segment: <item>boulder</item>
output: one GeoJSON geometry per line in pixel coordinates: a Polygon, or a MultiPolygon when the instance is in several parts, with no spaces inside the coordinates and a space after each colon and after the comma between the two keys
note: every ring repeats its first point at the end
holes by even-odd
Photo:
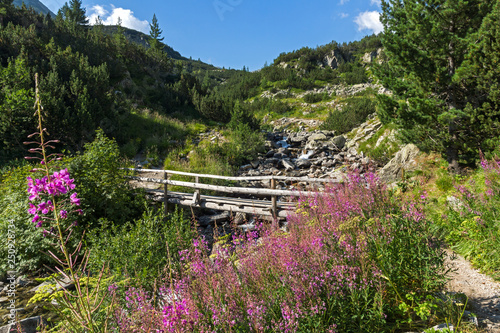
{"type": "Polygon", "coordinates": [[[336,69],[338,67],[339,63],[345,62],[344,58],[339,50],[335,49],[336,50],[333,50],[328,54],[324,57],[323,62],[324,66],[328,66],[332,68],[332,69],[336,69]]]}
{"type": "Polygon", "coordinates": [[[283,165],[287,171],[290,170],[294,170],[295,168],[295,164],[289,160],[285,159],[283,159],[282,162],[283,165]]]}
{"type": "Polygon", "coordinates": [[[335,137],[330,141],[338,150],[342,150],[343,149],[345,145],[347,140],[346,139],[343,135],[340,135],[335,137]]]}
{"type": "Polygon", "coordinates": [[[416,169],[416,163],[415,159],[420,152],[418,148],[413,144],[409,144],[404,146],[400,151],[396,153],[395,157],[384,166],[379,172],[379,176],[382,181],[387,183],[391,183],[401,179],[403,171],[410,171],[416,169]]]}
{"type": "Polygon", "coordinates": [[[364,54],[361,60],[363,60],[361,61],[368,64],[370,63],[377,58],[378,54],[378,51],[374,51],[372,52],[368,52],[364,54]]]}
{"type": "MultiPolygon", "coordinates": [[[[41,325],[45,325],[47,324],[45,320],[44,320],[39,316],[35,317],[33,317],[25,319],[20,321],[19,324],[23,333],[36,333],[37,331],[37,327],[41,325]]],[[[17,332],[16,325],[17,324],[11,324],[0,327],[0,333],[4,333],[17,332]]]]}
{"type": "Polygon", "coordinates": [[[308,159],[299,159],[295,162],[297,167],[297,168],[302,169],[309,168],[312,164],[310,160],[308,159]]]}

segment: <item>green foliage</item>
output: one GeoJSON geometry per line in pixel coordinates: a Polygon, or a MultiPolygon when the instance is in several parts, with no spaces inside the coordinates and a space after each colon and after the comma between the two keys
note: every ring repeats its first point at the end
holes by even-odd
{"type": "Polygon", "coordinates": [[[161,277],[165,277],[165,267],[179,269],[179,252],[190,247],[195,233],[191,225],[191,221],[185,218],[182,211],[177,209],[165,219],[162,213],[156,213],[151,210],[147,210],[140,219],[124,224],[119,224],[103,221],[101,228],[93,230],[88,237],[88,245],[91,249],[90,268],[94,271],[99,271],[103,265],[109,267],[111,274],[115,276],[115,280],[121,280],[129,278],[133,279],[132,284],[152,290],[156,280],[158,283],[161,277]]]}
{"type": "Polygon", "coordinates": [[[66,2],[65,4],[61,10],[62,10],[65,17],[69,22],[75,23],[79,25],[88,25],[88,19],[86,16],[86,12],[84,8],[82,8],[82,1],[80,0],[70,0],[69,5],[66,2]]]}
{"type": "MultiPolygon", "coordinates": [[[[379,95],[379,117],[383,122],[394,121],[400,129],[405,141],[415,143],[422,149],[439,151],[446,155],[451,168],[457,172],[459,162],[472,162],[477,156],[478,147],[484,148],[488,147],[488,138],[498,136],[498,126],[492,126],[498,119],[497,111],[479,112],[474,111],[478,92],[474,85],[459,80],[459,73],[465,74],[462,69],[466,64],[466,55],[477,48],[477,34],[486,15],[490,12],[495,1],[481,1],[449,0],[409,2],[398,0],[382,1],[383,13],[381,17],[385,32],[382,39],[387,60],[374,71],[384,86],[393,92],[393,96],[379,95]]],[[[475,78],[479,72],[474,70],[465,75],[475,78]]],[[[489,60],[478,57],[481,63],[489,60]]]]}
{"type": "Polygon", "coordinates": [[[115,141],[106,137],[102,130],[98,130],[94,141],[85,145],[85,153],[77,155],[68,161],[67,165],[72,177],[74,177],[84,214],[81,228],[87,228],[98,227],[98,220],[103,218],[116,223],[124,223],[139,215],[142,209],[143,199],[141,195],[135,196],[129,187],[125,177],[127,171],[119,169],[125,166],[121,159],[119,149],[115,141]]]}
{"type": "MultiPolygon", "coordinates": [[[[41,253],[41,251],[47,251],[51,249],[52,240],[43,236],[40,230],[35,228],[35,224],[31,222],[32,220],[32,215],[28,214],[29,203],[27,191],[27,182],[26,177],[32,176],[30,172],[32,166],[27,165],[14,168],[2,175],[0,182],[0,258],[8,258],[7,234],[8,236],[8,224],[12,221],[15,226],[16,264],[16,270],[23,271],[34,271],[46,264],[50,264],[51,261],[49,257],[41,253]]],[[[0,263],[0,276],[5,276],[6,272],[10,270],[7,260],[2,260],[0,263]]]]}
{"type": "Polygon", "coordinates": [[[444,235],[444,239],[454,250],[468,259],[476,267],[500,280],[498,268],[500,264],[500,237],[499,209],[500,205],[500,168],[496,160],[491,161],[481,160],[482,168],[471,176],[467,182],[456,179],[453,183],[454,188],[450,189],[450,179],[447,177],[446,187],[449,191],[444,194],[443,201],[447,203],[447,209],[436,218],[436,226],[439,233],[444,235]]]}
{"type": "Polygon", "coordinates": [[[327,130],[332,130],[339,134],[347,133],[348,132],[365,121],[369,115],[376,111],[375,104],[372,99],[364,97],[359,98],[350,98],[346,100],[342,110],[335,110],[329,113],[328,117],[321,126],[322,129],[327,130]]]}
{"type": "MultiPolygon", "coordinates": [[[[81,218],[79,224],[72,236],[72,240],[79,240],[84,231],[88,231],[95,227],[99,227],[99,218],[105,218],[118,224],[131,220],[141,215],[144,205],[144,198],[141,194],[133,193],[129,188],[124,177],[127,172],[118,169],[124,166],[121,162],[118,148],[115,142],[105,137],[102,131],[98,131],[95,142],[85,145],[85,152],[72,158],[65,158],[59,165],[67,166],[71,175],[75,179],[76,189],[84,214],[81,218]]],[[[0,234],[1,242],[7,242],[7,225],[12,220],[16,227],[16,241],[18,269],[22,271],[34,271],[49,263],[51,259],[40,251],[50,251],[52,242],[50,238],[43,237],[40,229],[36,229],[27,210],[29,206],[26,177],[30,175],[32,164],[11,169],[3,174],[0,183],[0,234]]],[[[7,270],[7,262],[0,262],[0,275],[7,270]]],[[[6,258],[7,245],[0,247],[0,254],[6,258]]]]}
{"type": "Polygon", "coordinates": [[[32,112],[32,108],[34,103],[34,92],[31,86],[31,79],[32,73],[28,66],[27,55],[23,52],[15,59],[9,59],[7,68],[0,67],[0,163],[4,163],[10,158],[21,157],[24,150],[22,143],[29,134],[34,131],[32,112]]]}
{"type": "Polygon", "coordinates": [[[329,97],[328,93],[309,93],[305,95],[304,94],[303,100],[307,103],[317,103],[324,100],[329,98],[329,97]]]}
{"type": "MultiPolygon", "coordinates": [[[[95,130],[100,127],[108,134],[119,138],[121,145],[138,138],[133,136],[120,138],[123,128],[131,118],[130,113],[136,108],[147,107],[164,115],[179,111],[179,114],[199,118],[199,114],[194,111],[194,96],[206,96],[196,77],[180,69],[176,72],[165,53],[147,52],[144,47],[128,42],[127,38],[139,40],[130,30],[120,27],[106,27],[99,23],[91,27],[84,27],[85,22],[74,22],[78,16],[85,18],[81,2],[76,0],[65,5],[56,18],[42,17],[33,12],[8,6],[9,16],[1,16],[3,23],[0,32],[0,108],[8,112],[0,112],[0,160],[22,156],[24,151],[22,144],[25,135],[35,131],[29,121],[33,102],[34,72],[39,73],[41,98],[46,126],[53,139],[59,139],[71,151],[81,150],[84,144],[93,140],[95,130]]],[[[182,60],[186,71],[208,67],[201,64],[197,68],[190,62],[182,60]]],[[[153,134],[160,137],[167,128],[162,128],[153,134]]],[[[225,119],[229,119],[230,103],[228,105],[225,119]]],[[[172,52],[172,56],[181,57],[178,53],[172,52]]]]}
{"type": "Polygon", "coordinates": [[[437,173],[436,185],[439,190],[445,193],[446,193],[454,188],[454,179],[447,171],[443,169],[439,169],[437,173]]]}
{"type": "Polygon", "coordinates": [[[164,38],[160,37],[163,31],[160,29],[155,13],[150,24],[150,33],[149,33],[151,49],[154,52],[161,52],[162,50],[162,46],[161,42],[162,42],[164,38]]]}

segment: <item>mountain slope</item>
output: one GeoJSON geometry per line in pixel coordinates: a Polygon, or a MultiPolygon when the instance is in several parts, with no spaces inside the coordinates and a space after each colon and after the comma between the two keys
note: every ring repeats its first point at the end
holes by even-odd
{"type": "Polygon", "coordinates": [[[55,14],[46,7],[43,3],[38,0],[14,0],[13,3],[16,6],[21,7],[24,1],[26,7],[30,8],[29,7],[33,8],[36,12],[43,13],[44,15],[49,14],[53,17],[55,17],[55,14]]]}

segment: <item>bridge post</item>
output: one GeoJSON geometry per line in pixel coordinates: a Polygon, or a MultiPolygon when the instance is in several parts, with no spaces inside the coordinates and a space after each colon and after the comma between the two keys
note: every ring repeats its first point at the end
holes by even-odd
{"type": "MultiPolygon", "coordinates": [[[[196,189],[196,193],[198,194],[198,200],[201,200],[201,191],[200,189],[196,189]]],[[[195,179],[195,183],[198,184],[199,182],[199,176],[196,176],[195,179]]]]}
{"type": "MultiPolygon", "coordinates": [[[[164,186],[164,217],[166,221],[168,214],[168,185],[165,181],[164,186]]],[[[168,180],[168,176],[167,172],[164,172],[164,180],[168,180]]]]}
{"type": "MultiPolygon", "coordinates": [[[[276,195],[272,195],[271,198],[271,205],[272,203],[271,213],[274,220],[278,219],[277,218],[278,213],[277,210],[277,199],[276,195]]],[[[276,187],[276,181],[273,176],[273,178],[271,178],[270,185],[271,189],[275,189],[276,187]]]]}

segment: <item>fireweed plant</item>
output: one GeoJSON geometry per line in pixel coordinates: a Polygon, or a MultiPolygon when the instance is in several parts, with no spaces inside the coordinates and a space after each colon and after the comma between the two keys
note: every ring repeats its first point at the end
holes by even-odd
{"type": "Polygon", "coordinates": [[[410,200],[392,197],[372,173],[366,175],[352,174],[345,183],[331,185],[323,192],[311,197],[302,197],[297,204],[297,210],[288,216],[288,232],[262,224],[257,230],[243,234],[234,234],[230,240],[219,241],[210,256],[206,243],[201,239],[194,239],[192,249],[180,252],[183,268],[177,273],[172,270],[170,278],[161,289],[159,307],[152,307],[152,296],[133,288],[127,294],[127,304],[115,313],[120,332],[374,332],[391,331],[411,327],[426,328],[433,309],[427,298],[441,288],[444,282],[443,253],[431,240],[428,231],[428,222],[422,212],[422,205],[410,200]]]}
{"type": "Polygon", "coordinates": [[[82,241],[72,245],[71,238],[72,233],[77,223],[77,218],[83,211],[79,209],[80,201],[74,183],[67,169],[52,171],[51,164],[61,159],[61,154],[48,154],[49,149],[55,148],[51,145],[59,141],[46,139],[47,132],[42,123],[42,108],[39,96],[38,85],[38,74],[35,78],[36,86],[36,114],[38,121],[38,131],[30,135],[29,138],[38,137],[38,141],[27,142],[24,144],[35,144],[39,147],[29,149],[30,153],[37,154],[26,158],[39,161],[40,167],[33,169],[32,172],[41,176],[40,178],[27,177],[29,199],[30,201],[28,212],[33,216],[32,221],[46,237],[52,237],[55,242],[54,246],[60,252],[60,256],[49,250],[48,255],[57,262],[55,269],[48,267],[56,275],[56,281],[62,290],[62,297],[57,300],[62,307],[53,307],[63,320],[63,330],[71,332],[106,332],[107,320],[104,327],[97,327],[94,318],[102,304],[106,295],[100,292],[100,283],[104,270],[101,271],[96,283],[93,288],[89,288],[89,278],[85,274],[88,261],[88,252],[82,253],[82,241]],[[69,282],[74,283],[76,291],[72,292],[63,285],[69,282]]]}
{"type": "Polygon", "coordinates": [[[448,205],[447,209],[438,221],[438,226],[446,241],[455,250],[470,260],[473,265],[490,274],[500,281],[500,225],[499,221],[500,213],[500,159],[486,160],[481,153],[480,170],[466,182],[455,185],[455,190],[453,194],[453,200],[447,200],[448,205]]]}

